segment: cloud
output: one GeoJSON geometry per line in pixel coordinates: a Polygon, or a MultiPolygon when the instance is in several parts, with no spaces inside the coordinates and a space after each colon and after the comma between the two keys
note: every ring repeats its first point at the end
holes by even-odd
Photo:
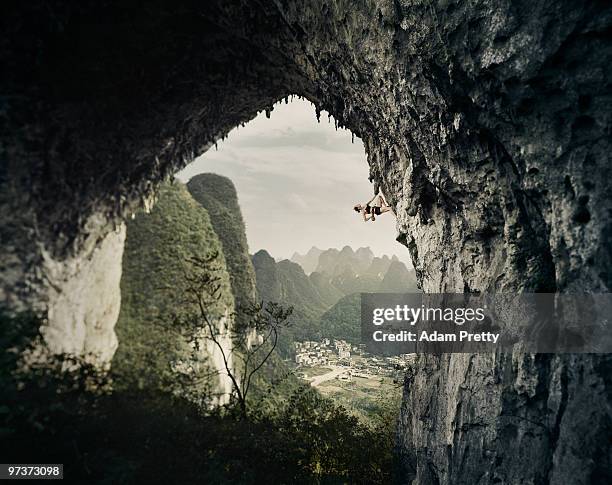
{"type": "Polygon", "coordinates": [[[294,193],[290,195],[289,200],[289,205],[296,209],[296,210],[303,211],[308,211],[311,206],[305,201],[303,197],[295,193],[294,193]]]}

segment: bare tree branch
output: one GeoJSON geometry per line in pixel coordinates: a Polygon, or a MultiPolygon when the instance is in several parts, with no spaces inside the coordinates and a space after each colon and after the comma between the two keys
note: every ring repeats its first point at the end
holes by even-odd
{"type": "Polygon", "coordinates": [[[249,307],[239,309],[241,313],[234,311],[231,315],[231,319],[243,314],[249,319],[249,324],[237,331],[230,326],[222,330],[219,329],[210,313],[214,305],[218,305],[223,296],[223,284],[221,278],[214,273],[221,270],[222,266],[214,266],[218,253],[203,257],[192,256],[186,259],[187,268],[183,270],[187,287],[185,291],[186,299],[197,305],[198,313],[184,318],[176,316],[174,325],[190,333],[186,336],[194,347],[194,352],[199,350],[199,339],[203,337],[211,341],[221,354],[225,371],[232,384],[233,394],[244,417],[247,413],[247,399],[255,374],[260,371],[276,349],[278,343],[279,329],[286,324],[293,308],[286,309],[275,303],[269,303],[264,307],[263,302],[249,307]],[[266,335],[259,344],[249,347],[247,335],[253,331],[266,335]],[[234,344],[229,351],[225,349],[221,339],[228,336],[234,344]],[[260,359],[259,356],[265,349],[265,353],[260,359]],[[239,359],[241,366],[235,367],[239,359]]]}

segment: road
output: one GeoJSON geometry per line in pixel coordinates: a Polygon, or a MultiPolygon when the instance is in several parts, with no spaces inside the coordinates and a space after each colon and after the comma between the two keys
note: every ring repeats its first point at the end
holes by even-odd
{"type": "Polygon", "coordinates": [[[329,380],[333,379],[342,374],[350,370],[348,367],[333,366],[331,371],[325,374],[313,377],[310,383],[312,387],[316,387],[325,382],[329,380]]]}

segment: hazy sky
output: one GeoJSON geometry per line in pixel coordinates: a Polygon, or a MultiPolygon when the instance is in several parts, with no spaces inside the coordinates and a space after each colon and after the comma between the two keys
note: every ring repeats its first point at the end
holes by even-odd
{"type": "Polygon", "coordinates": [[[355,203],[368,201],[373,195],[373,188],[368,179],[368,167],[363,146],[358,137],[352,144],[350,131],[335,129],[333,119],[328,123],[327,113],[322,113],[320,124],[316,120],[314,106],[304,100],[296,100],[288,104],[278,103],[268,120],[263,113],[243,127],[234,129],[226,140],[219,142],[217,151],[213,148],[197,159],[177,175],[185,183],[194,175],[211,171],[229,177],[235,184],[246,225],[249,248],[252,253],[264,248],[275,258],[288,258],[296,251],[304,254],[312,245],[324,249],[349,245],[355,249],[368,245],[376,255],[395,254],[404,261],[409,262],[408,249],[396,242],[395,217],[390,213],[382,215],[374,222],[365,223],[352,208],[355,203]]]}

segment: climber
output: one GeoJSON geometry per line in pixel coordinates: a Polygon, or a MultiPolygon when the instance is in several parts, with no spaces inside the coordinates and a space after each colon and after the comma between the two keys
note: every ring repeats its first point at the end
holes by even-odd
{"type": "Polygon", "coordinates": [[[375,221],[376,216],[380,215],[386,212],[392,211],[391,207],[387,203],[382,194],[380,195],[377,194],[368,202],[364,205],[360,204],[355,205],[354,208],[355,211],[363,215],[364,222],[367,222],[369,220],[375,221]],[[374,202],[377,198],[377,200],[374,204],[374,202]]]}

